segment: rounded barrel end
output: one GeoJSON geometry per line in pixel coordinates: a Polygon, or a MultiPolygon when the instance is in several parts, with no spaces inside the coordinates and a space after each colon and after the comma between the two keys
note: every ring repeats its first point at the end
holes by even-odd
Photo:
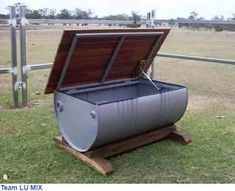
{"type": "Polygon", "coordinates": [[[93,104],[80,100],[59,92],[55,92],[54,102],[55,112],[59,129],[62,135],[69,145],[76,150],[80,152],[84,152],[90,149],[93,145],[96,139],[97,135],[98,127],[98,123],[96,117],[96,109],[93,104]]]}

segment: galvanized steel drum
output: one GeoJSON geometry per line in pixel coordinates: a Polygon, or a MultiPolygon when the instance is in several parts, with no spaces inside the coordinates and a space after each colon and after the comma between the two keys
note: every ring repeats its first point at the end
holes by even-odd
{"type": "Polygon", "coordinates": [[[46,93],[50,93],[54,92],[54,106],[59,129],[63,136],[70,146],[79,151],[82,152],[143,133],[167,126],[176,122],[183,116],[187,106],[188,95],[185,87],[173,84],[166,83],[143,78],[161,45],[170,30],[94,30],[89,31],[65,31],[58,49],[50,77],[46,89],[46,93]]]}

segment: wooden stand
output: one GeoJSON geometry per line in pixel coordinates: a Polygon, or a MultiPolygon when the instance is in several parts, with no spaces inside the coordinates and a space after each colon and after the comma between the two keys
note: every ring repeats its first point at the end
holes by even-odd
{"type": "Polygon", "coordinates": [[[64,139],[60,136],[53,139],[56,146],[62,149],[66,152],[78,158],[91,167],[100,173],[106,176],[113,172],[112,166],[109,161],[104,158],[112,157],[116,155],[142,146],[148,144],[152,143],[165,138],[168,138],[175,141],[179,141],[180,143],[187,144],[191,142],[191,138],[187,135],[181,131],[177,130],[175,125],[165,127],[161,129],[146,133],[118,142],[111,144],[92,150],[82,153],[77,151],[70,147],[64,139]]]}

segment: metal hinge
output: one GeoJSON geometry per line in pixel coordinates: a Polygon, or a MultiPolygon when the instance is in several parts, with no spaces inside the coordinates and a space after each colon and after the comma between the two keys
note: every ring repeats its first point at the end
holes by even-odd
{"type": "Polygon", "coordinates": [[[135,78],[136,77],[140,77],[142,75],[142,71],[144,71],[145,66],[147,62],[147,60],[141,60],[139,65],[138,66],[136,74],[135,78]]]}
{"type": "Polygon", "coordinates": [[[147,60],[141,60],[140,62],[139,69],[139,73],[140,73],[144,70],[147,63],[147,60]]]}
{"type": "Polygon", "coordinates": [[[22,25],[20,26],[24,26],[29,25],[29,21],[24,17],[22,17],[21,20],[20,24],[22,25]]]}
{"type": "Polygon", "coordinates": [[[17,25],[17,19],[15,18],[11,19],[9,19],[8,22],[8,24],[14,27],[18,26],[17,25]]]}
{"type": "Polygon", "coordinates": [[[10,73],[16,75],[17,75],[17,67],[14,67],[10,69],[10,73]]]}
{"type": "Polygon", "coordinates": [[[31,66],[29,65],[25,65],[27,66],[23,66],[23,71],[22,69],[23,74],[25,74],[29,71],[31,70],[31,66]]]}
{"type": "Polygon", "coordinates": [[[15,83],[14,87],[16,91],[18,90],[19,91],[23,91],[21,90],[26,88],[26,86],[25,82],[19,81],[15,83]]]}

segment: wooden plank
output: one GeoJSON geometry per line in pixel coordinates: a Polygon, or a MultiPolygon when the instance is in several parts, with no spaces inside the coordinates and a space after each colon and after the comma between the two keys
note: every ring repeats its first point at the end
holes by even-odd
{"type": "Polygon", "coordinates": [[[66,143],[62,140],[62,137],[57,137],[53,139],[57,147],[61,148],[62,149],[66,152],[75,157],[79,159],[90,166],[92,168],[102,174],[106,176],[112,173],[113,171],[113,169],[111,165],[108,161],[103,158],[99,157],[89,157],[84,154],[77,151],[72,148],[66,143]]]}
{"type": "Polygon", "coordinates": [[[186,144],[190,144],[188,143],[192,142],[191,136],[190,136],[184,132],[176,129],[170,133],[168,137],[170,139],[174,141],[181,142],[179,143],[186,144]]]}
{"type": "Polygon", "coordinates": [[[62,149],[66,152],[82,161],[98,172],[106,176],[111,174],[114,171],[111,165],[105,158],[111,157],[121,153],[129,151],[148,144],[158,141],[162,139],[167,138],[174,140],[179,141],[184,144],[187,144],[191,142],[191,138],[187,135],[181,131],[177,130],[175,125],[170,125],[154,131],[145,133],[125,140],[107,145],[99,148],[82,153],[77,151],[69,146],[65,139],[60,136],[53,139],[56,145],[57,146],[62,149]]]}
{"type": "Polygon", "coordinates": [[[86,155],[90,157],[101,157],[105,158],[113,156],[121,153],[126,152],[131,150],[142,146],[148,144],[152,143],[167,137],[171,132],[175,130],[175,125],[173,125],[161,129],[146,133],[136,136],[132,138],[127,138],[129,139],[125,140],[122,141],[98,148],[94,150],[86,152],[86,155]]]}

